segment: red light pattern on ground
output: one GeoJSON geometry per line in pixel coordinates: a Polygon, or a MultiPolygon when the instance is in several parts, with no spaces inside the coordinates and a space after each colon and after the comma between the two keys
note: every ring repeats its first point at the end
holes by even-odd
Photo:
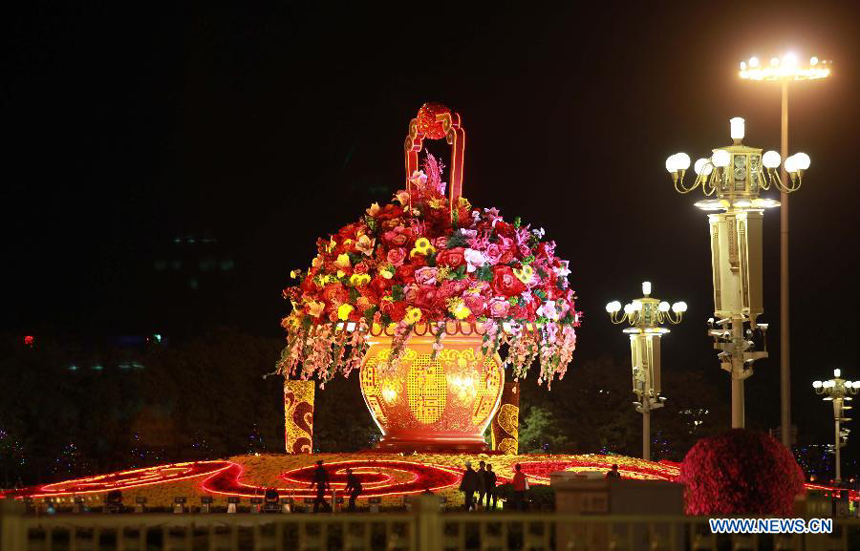
{"type": "MultiPolygon", "coordinates": [[[[412,462],[391,460],[355,460],[329,463],[325,464],[332,488],[342,492],[346,484],[346,469],[351,468],[362,483],[363,489],[362,498],[415,494],[427,490],[435,492],[458,484],[460,480],[460,471],[449,467],[412,462]]],[[[217,494],[241,497],[260,496],[267,488],[246,484],[241,481],[243,470],[239,464],[233,464],[228,468],[206,479],[201,486],[204,491],[217,494]]],[[[315,467],[312,465],[284,472],[281,477],[286,486],[276,488],[281,496],[297,498],[316,496],[316,490],[309,488],[315,467]]]]}
{"type": "Polygon", "coordinates": [[[235,464],[228,461],[202,461],[190,463],[179,463],[147,468],[124,471],[109,474],[83,478],[45,485],[13,490],[0,494],[4,497],[29,497],[38,498],[88,494],[107,492],[113,490],[126,490],[150,485],[168,483],[191,478],[209,475],[222,471],[235,464]]]}

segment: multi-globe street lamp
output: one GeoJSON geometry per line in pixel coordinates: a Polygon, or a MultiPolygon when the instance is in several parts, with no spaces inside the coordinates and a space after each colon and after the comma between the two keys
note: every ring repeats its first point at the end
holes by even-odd
{"type": "Polygon", "coordinates": [[[662,407],[666,397],[661,396],[661,361],[660,344],[662,335],[670,330],[661,326],[665,323],[679,324],[687,307],[685,302],[677,302],[670,306],[668,302],[651,297],[651,282],[642,282],[642,291],[644,296],[622,306],[618,300],[607,304],[606,309],[613,324],[629,323],[629,327],[623,332],[630,335],[633,392],[637,395],[636,410],[643,415],[643,459],[650,460],[650,414],[652,410],[662,407]]]}
{"type": "Polygon", "coordinates": [[[860,389],[860,381],[852,381],[841,379],[841,369],[834,369],[834,378],[826,381],[813,381],[813,387],[818,395],[824,395],[824,401],[833,401],[833,408],[835,428],[835,478],[837,482],[841,481],[841,466],[840,449],[846,445],[849,429],[842,428],[841,424],[851,420],[844,416],[845,411],[852,408],[844,403],[852,400],[851,395],[856,395],[860,389]]]}
{"type": "Polygon", "coordinates": [[[783,166],[788,172],[788,178],[782,178],[777,170],[782,159],[779,153],[742,145],[746,127],[742,118],[736,117],[729,122],[733,145],[713,149],[711,157],[698,159],[694,165],[695,179],[689,187],[683,183],[691,159],[685,153],[677,153],[667,159],[666,168],[672,177],[676,191],[685,195],[700,186],[707,199],[695,203],[704,211],[723,211],[708,215],[710,228],[715,316],[710,322],[709,334],[713,339],[722,368],[732,375],[732,428],[744,428],[744,380],[752,374],[752,366],[755,361],[768,355],[764,336],[767,326],[756,321],[763,312],[762,285],[762,226],[764,209],[781,205],[778,201],[761,197],[760,193],[774,187],[781,192],[789,193],[801,188],[803,174],[810,164],[809,155],[798,153],[784,160],[783,166]]]}
{"type": "MultiPolygon", "coordinates": [[[[788,53],[781,57],[772,57],[768,63],[764,63],[756,57],[741,62],[739,74],[741,79],[757,82],[776,82],[780,84],[781,92],[781,144],[780,153],[784,159],[788,153],[788,94],[789,84],[810,80],[818,80],[826,78],[831,75],[831,62],[814,56],[810,58],[808,64],[802,63],[796,54],[788,53]]],[[[780,214],[780,324],[781,436],[783,444],[790,448],[791,411],[790,406],[790,347],[789,314],[789,251],[788,247],[789,233],[789,214],[787,193],[782,192],[780,199],[782,206],[780,214]]],[[[783,167],[781,175],[783,181],[787,180],[786,173],[789,167],[783,167]]]]}

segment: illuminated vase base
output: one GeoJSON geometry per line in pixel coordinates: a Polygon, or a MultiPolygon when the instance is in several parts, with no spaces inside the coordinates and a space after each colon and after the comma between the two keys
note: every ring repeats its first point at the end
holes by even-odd
{"type": "Polygon", "coordinates": [[[483,358],[480,349],[483,339],[477,335],[464,336],[445,336],[443,349],[432,359],[434,337],[411,336],[404,356],[395,368],[382,369],[390,355],[391,338],[372,338],[360,375],[361,389],[367,405],[383,436],[378,448],[385,451],[423,451],[468,452],[484,451],[488,449],[483,435],[498,407],[504,383],[504,374],[499,356],[483,358]]]}

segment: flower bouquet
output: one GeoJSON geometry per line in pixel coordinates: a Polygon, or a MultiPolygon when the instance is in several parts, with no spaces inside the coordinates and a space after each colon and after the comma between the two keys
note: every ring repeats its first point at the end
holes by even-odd
{"type": "MultiPolygon", "coordinates": [[[[345,375],[362,365],[362,390],[374,417],[387,438],[396,424],[402,430],[398,440],[416,442],[434,426],[446,434],[441,439],[451,443],[466,429],[476,441],[496,410],[507,366],[515,378],[525,377],[531,364],[539,363],[538,383],[563,376],[574,351],[580,315],[575,308],[575,295],[568,282],[568,262],[555,257],[555,242],[544,240],[544,231],[522,223],[519,218],[506,222],[495,208],[476,208],[456,192],[460,182],[443,182],[444,164],[427,151],[422,169],[409,171],[405,190],[397,192],[389,205],[372,204],[359,220],[318,241],[318,252],[309,269],[290,273],[298,283],[284,290],[284,297],[292,303],[292,312],[282,322],[289,336],[278,367],[285,376],[328,380],[340,371],[345,375]],[[506,346],[506,359],[502,361],[497,351],[506,346]]],[[[410,136],[429,137],[440,134],[456,144],[460,118],[439,104],[425,104],[410,127],[410,136]]],[[[459,179],[463,173],[455,165],[452,174],[459,179]]]]}

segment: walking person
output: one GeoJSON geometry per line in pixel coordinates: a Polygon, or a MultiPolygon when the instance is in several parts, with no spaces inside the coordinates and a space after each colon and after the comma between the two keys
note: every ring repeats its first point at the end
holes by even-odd
{"type": "Polygon", "coordinates": [[[513,489],[513,498],[514,510],[523,511],[526,509],[526,492],[528,488],[528,482],[526,477],[522,471],[521,464],[515,464],[515,473],[512,481],[513,489]]]}
{"type": "Polygon", "coordinates": [[[317,513],[320,506],[327,511],[331,511],[331,506],[325,501],[325,493],[330,487],[328,474],[326,470],[323,466],[323,461],[318,459],[313,475],[312,481],[310,486],[312,489],[315,485],[317,490],[313,506],[313,512],[317,513]]]}
{"type": "Polygon", "coordinates": [[[484,460],[479,462],[479,467],[477,471],[477,490],[478,496],[477,505],[483,508],[484,499],[486,492],[486,483],[485,476],[486,472],[485,468],[485,464],[484,460]]]}
{"type": "Polygon", "coordinates": [[[345,492],[349,493],[349,497],[348,512],[355,512],[355,502],[361,493],[363,488],[361,483],[357,476],[353,472],[349,467],[346,471],[347,473],[347,483],[345,488],[345,492]]]}
{"type": "Polygon", "coordinates": [[[473,471],[470,460],[465,462],[466,469],[464,472],[459,489],[464,493],[465,499],[465,509],[468,511],[472,510],[474,506],[474,495],[478,485],[478,475],[474,469],[473,471]]]}
{"type": "Polygon", "coordinates": [[[497,499],[496,487],[497,481],[497,475],[492,469],[492,464],[487,463],[484,475],[486,496],[486,502],[485,507],[490,510],[490,503],[492,497],[492,509],[496,509],[497,499]]]}

